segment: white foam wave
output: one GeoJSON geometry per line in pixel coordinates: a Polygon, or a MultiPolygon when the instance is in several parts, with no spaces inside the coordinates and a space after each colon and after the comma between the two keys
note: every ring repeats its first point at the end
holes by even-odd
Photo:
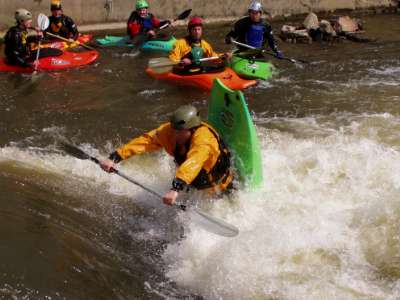
{"type": "Polygon", "coordinates": [[[209,299],[394,299],[400,298],[399,279],[400,261],[397,254],[400,247],[400,243],[396,236],[400,227],[398,198],[400,193],[400,153],[388,145],[382,144],[364,134],[350,133],[339,129],[323,137],[300,138],[277,131],[262,131],[265,183],[263,188],[256,192],[240,192],[233,206],[219,201],[210,212],[240,227],[241,233],[237,238],[230,239],[211,236],[190,224],[191,231],[185,240],[169,246],[163,257],[169,265],[168,277],[179,284],[209,299]],[[398,274],[394,281],[388,274],[398,274]],[[372,210],[371,203],[376,204],[372,210]]]}

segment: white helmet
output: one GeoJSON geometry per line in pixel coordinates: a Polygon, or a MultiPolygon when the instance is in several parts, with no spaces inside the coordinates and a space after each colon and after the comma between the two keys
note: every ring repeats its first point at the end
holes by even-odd
{"type": "Polygon", "coordinates": [[[248,9],[250,11],[257,11],[262,12],[263,10],[263,8],[261,2],[260,2],[256,0],[257,1],[252,1],[249,6],[248,9]]]}
{"type": "Polygon", "coordinates": [[[17,22],[22,22],[27,20],[31,20],[32,18],[32,13],[25,9],[17,9],[15,13],[15,18],[17,22]]]}

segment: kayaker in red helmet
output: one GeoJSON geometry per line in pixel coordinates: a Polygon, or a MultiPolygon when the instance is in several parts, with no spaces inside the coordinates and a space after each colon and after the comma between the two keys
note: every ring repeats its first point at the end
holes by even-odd
{"type": "Polygon", "coordinates": [[[201,121],[198,110],[193,105],[186,105],[177,109],[172,115],[169,122],[162,124],[157,128],[134,139],[110,154],[109,158],[100,162],[101,167],[108,172],[112,172],[115,164],[132,156],[164,149],[170,155],[174,157],[177,167],[170,191],[165,194],[163,198],[163,202],[168,205],[174,204],[177,198],[179,192],[192,188],[200,190],[207,190],[211,192],[216,192],[231,189],[233,177],[230,167],[230,155],[228,150],[216,131],[211,125],[201,121]]]}
{"type": "MultiPolygon", "coordinates": [[[[52,0],[50,7],[52,15],[49,18],[50,24],[46,32],[68,39],[72,42],[76,40],[80,36],[76,25],[72,19],[68,16],[64,15],[61,4],[61,0],[52,0]]],[[[49,39],[53,39],[51,36],[49,39]]]]}
{"type": "MultiPolygon", "coordinates": [[[[261,2],[258,0],[256,0],[251,2],[248,8],[248,16],[244,17],[237,21],[234,25],[234,29],[227,34],[225,41],[228,44],[230,44],[232,39],[256,48],[262,48],[267,41],[269,46],[273,50],[278,58],[282,59],[283,55],[281,51],[278,50],[276,43],[274,39],[271,25],[262,18],[263,8],[261,2]]],[[[247,48],[239,46],[239,50],[247,50],[247,48]]]]}
{"type": "Polygon", "coordinates": [[[140,33],[144,33],[152,37],[156,36],[155,30],[167,23],[173,24],[173,20],[169,20],[161,21],[159,19],[149,12],[149,6],[146,0],[136,0],[136,10],[132,12],[128,20],[127,25],[127,33],[130,37],[132,39],[140,33]]]}
{"type": "MultiPolygon", "coordinates": [[[[203,31],[203,20],[198,16],[191,18],[188,24],[188,35],[185,37],[176,41],[174,47],[169,56],[170,59],[175,62],[179,62],[178,67],[174,71],[178,73],[193,73],[206,71],[210,69],[202,69],[200,59],[210,57],[219,56],[223,58],[231,58],[231,53],[218,54],[214,51],[209,43],[202,39],[203,31]]],[[[220,60],[218,69],[223,69],[223,64],[220,60]]]]}

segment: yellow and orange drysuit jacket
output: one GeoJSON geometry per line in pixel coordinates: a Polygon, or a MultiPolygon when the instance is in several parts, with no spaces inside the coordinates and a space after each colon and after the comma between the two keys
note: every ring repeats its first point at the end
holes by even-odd
{"type": "Polygon", "coordinates": [[[170,155],[174,157],[177,164],[178,165],[172,189],[179,191],[184,189],[187,184],[198,189],[212,189],[216,191],[226,189],[232,181],[233,177],[230,171],[230,156],[228,150],[216,132],[209,124],[202,122],[200,126],[192,129],[192,136],[186,147],[186,152],[183,156],[175,153],[176,141],[174,130],[169,122],[163,124],[158,128],[146,133],[139,137],[135,138],[110,155],[110,159],[116,162],[126,159],[134,155],[163,149],[170,155]]]}

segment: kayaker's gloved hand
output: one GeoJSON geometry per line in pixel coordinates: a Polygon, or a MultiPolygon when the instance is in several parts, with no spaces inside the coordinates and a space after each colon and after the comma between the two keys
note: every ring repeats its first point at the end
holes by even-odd
{"type": "Polygon", "coordinates": [[[228,36],[226,36],[225,39],[225,43],[227,44],[231,44],[232,42],[232,37],[228,36]]]}
{"type": "Polygon", "coordinates": [[[181,60],[179,64],[182,66],[184,66],[191,65],[192,63],[192,62],[189,58],[185,58],[181,60]]]}
{"type": "Polygon", "coordinates": [[[230,60],[232,58],[232,54],[231,52],[228,52],[224,53],[221,57],[221,59],[226,60],[230,60]]]}
{"type": "Polygon", "coordinates": [[[154,30],[150,30],[146,33],[152,37],[154,37],[156,34],[154,30]]]}
{"type": "Polygon", "coordinates": [[[283,59],[284,57],[283,53],[281,51],[277,50],[275,53],[277,58],[279,59],[283,59]]]}
{"type": "Polygon", "coordinates": [[[178,192],[174,190],[169,190],[163,197],[163,203],[167,205],[173,205],[175,203],[178,196],[178,192]]]}
{"type": "Polygon", "coordinates": [[[115,165],[115,164],[112,160],[108,159],[106,159],[101,161],[100,160],[100,165],[103,170],[109,173],[112,173],[114,169],[115,165]]]}

